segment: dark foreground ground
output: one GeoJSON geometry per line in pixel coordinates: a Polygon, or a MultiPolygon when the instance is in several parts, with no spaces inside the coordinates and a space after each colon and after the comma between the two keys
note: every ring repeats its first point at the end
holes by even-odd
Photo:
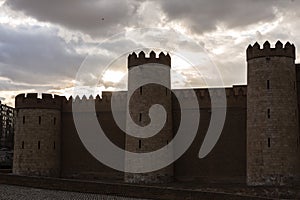
{"type": "Polygon", "coordinates": [[[41,189],[24,187],[7,185],[1,185],[0,183],[0,199],[3,200],[143,200],[141,199],[112,196],[96,194],[81,193],[73,192],[60,191],[54,190],[41,189]]]}
{"type": "Polygon", "coordinates": [[[235,199],[300,199],[300,187],[248,187],[242,184],[215,184],[183,183],[179,183],[179,182],[166,185],[135,185],[117,182],[93,181],[62,179],[39,177],[30,177],[7,174],[0,173],[0,200],[5,199],[20,199],[24,200],[31,199],[98,199],[128,200],[133,199],[182,200],[189,200],[214,199],[214,200],[235,199]]]}

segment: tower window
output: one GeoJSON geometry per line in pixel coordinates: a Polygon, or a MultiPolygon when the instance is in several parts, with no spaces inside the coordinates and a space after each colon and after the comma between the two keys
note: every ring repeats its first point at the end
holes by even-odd
{"type": "Polygon", "coordinates": [[[38,141],[38,149],[40,149],[40,141],[38,141]]]}
{"type": "Polygon", "coordinates": [[[25,143],[24,145],[24,141],[22,141],[22,149],[24,149],[25,143]]]}
{"type": "Polygon", "coordinates": [[[141,96],[143,92],[143,88],[141,87],[140,87],[140,94],[141,96]]]}
{"type": "Polygon", "coordinates": [[[55,151],[56,145],[55,140],[53,144],[53,148],[55,151]]]}
{"type": "Polygon", "coordinates": [[[268,146],[270,149],[271,145],[271,141],[269,137],[268,139],[268,146]]]}
{"type": "Polygon", "coordinates": [[[141,149],[141,140],[139,140],[139,149],[141,149]]]}
{"type": "Polygon", "coordinates": [[[270,82],[271,81],[267,80],[267,89],[270,89],[270,82]]]}
{"type": "Polygon", "coordinates": [[[56,125],[56,118],[54,116],[54,125],[56,125]]]}
{"type": "Polygon", "coordinates": [[[41,116],[39,116],[39,126],[41,123],[41,116]]]}
{"type": "Polygon", "coordinates": [[[140,113],[139,116],[139,120],[141,123],[142,119],[142,113],[140,113]]]}
{"type": "Polygon", "coordinates": [[[23,124],[25,124],[25,116],[23,116],[23,124]]]}
{"type": "Polygon", "coordinates": [[[270,109],[268,109],[267,114],[269,120],[270,118],[270,109]]]}

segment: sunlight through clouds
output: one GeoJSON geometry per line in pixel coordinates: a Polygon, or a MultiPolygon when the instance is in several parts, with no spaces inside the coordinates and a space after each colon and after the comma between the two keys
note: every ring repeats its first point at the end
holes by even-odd
{"type": "Polygon", "coordinates": [[[116,83],[120,82],[124,75],[124,72],[109,70],[107,70],[104,74],[102,78],[102,80],[106,83],[116,83]]]}
{"type": "MultiPolygon", "coordinates": [[[[70,95],[73,87],[72,82],[75,78],[77,70],[88,55],[94,55],[93,70],[85,76],[88,82],[90,79],[99,80],[98,91],[126,89],[126,77],[127,69],[126,64],[127,54],[120,60],[112,66],[104,66],[107,60],[114,60],[121,53],[117,46],[122,45],[136,49],[147,47],[150,53],[151,44],[160,45],[163,50],[170,50],[172,58],[172,88],[183,88],[188,84],[194,87],[208,87],[203,80],[204,78],[214,79],[215,75],[211,73],[211,62],[217,66],[223,78],[225,86],[231,86],[235,84],[246,84],[246,64],[245,51],[248,45],[256,42],[263,43],[267,38],[272,44],[278,40],[289,41],[300,47],[299,31],[297,27],[300,22],[299,1],[273,1],[231,0],[227,2],[211,1],[199,1],[187,0],[183,3],[179,0],[151,0],[143,1],[129,0],[125,2],[119,0],[115,2],[104,0],[99,3],[95,0],[91,2],[99,7],[92,7],[85,1],[73,1],[74,10],[70,10],[67,2],[63,0],[59,3],[46,4],[41,0],[33,0],[25,2],[24,0],[0,0],[0,74],[1,80],[0,97],[7,97],[4,102],[13,105],[13,96],[27,91],[56,93],[62,95],[70,95]],[[121,32],[129,33],[136,29],[142,30],[146,27],[161,28],[165,30],[173,30],[190,38],[196,43],[188,43],[183,39],[171,34],[164,37],[157,37],[153,32],[147,33],[136,31],[136,35],[131,35],[136,41],[128,40],[106,42],[105,48],[98,48],[98,46],[112,36],[121,32]],[[184,59],[185,55],[194,59],[189,62],[184,59]],[[106,69],[105,74],[98,74],[102,69],[106,69]],[[199,46],[204,49],[199,56],[199,46]],[[192,67],[191,62],[196,64],[192,67]]],[[[85,88],[87,92],[92,92],[85,88]]]]}

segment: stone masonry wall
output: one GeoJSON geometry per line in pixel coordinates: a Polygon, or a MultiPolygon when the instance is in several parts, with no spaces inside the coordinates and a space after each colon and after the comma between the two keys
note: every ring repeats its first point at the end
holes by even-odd
{"type": "Polygon", "coordinates": [[[60,110],[48,109],[21,109],[17,111],[15,133],[14,154],[13,173],[23,175],[32,175],[56,177],[60,177],[60,165],[61,143],[61,114],[60,110]]]}
{"type": "Polygon", "coordinates": [[[282,185],[290,183],[296,178],[299,148],[298,137],[298,118],[297,95],[295,68],[295,55],[292,46],[288,43],[285,48],[278,42],[275,49],[270,49],[270,44],[266,42],[263,50],[258,47],[248,47],[248,71],[247,116],[247,183],[250,185],[282,185]],[[261,52],[258,58],[249,56],[250,51],[257,51],[261,52]],[[289,56],[279,53],[283,51],[289,52],[289,56]],[[269,52],[273,52],[269,56],[269,52]]]}

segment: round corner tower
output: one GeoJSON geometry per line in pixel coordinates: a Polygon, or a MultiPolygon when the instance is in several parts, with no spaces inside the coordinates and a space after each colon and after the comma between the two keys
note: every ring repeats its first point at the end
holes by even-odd
{"type": "Polygon", "coordinates": [[[60,167],[61,123],[61,97],[55,95],[53,99],[52,94],[42,94],[42,99],[38,98],[36,93],[31,93],[26,96],[23,94],[18,95],[15,100],[16,114],[15,129],[14,150],[13,173],[21,175],[33,175],[37,176],[60,177],[60,167]]]}
{"type": "MultiPolygon", "coordinates": [[[[149,115],[149,110],[152,105],[157,104],[163,106],[166,112],[167,118],[163,128],[155,135],[151,137],[145,138],[134,137],[127,134],[126,137],[125,149],[130,152],[139,153],[146,153],[155,151],[167,145],[173,139],[172,122],[172,94],[170,89],[171,85],[170,71],[171,69],[171,58],[169,54],[165,55],[162,51],[157,58],[156,53],[152,51],[149,57],[146,57],[143,51],[138,54],[132,53],[128,58],[128,94],[133,94],[127,97],[129,116],[127,114],[126,133],[137,131],[128,124],[128,119],[131,118],[135,124],[145,128],[151,121],[149,115]],[[145,71],[157,66],[160,66],[162,70],[157,70],[150,75],[152,77],[153,75],[164,81],[165,87],[161,85],[153,83],[142,85],[136,88],[137,80],[145,79],[149,78],[149,74],[145,71]]],[[[172,181],[174,172],[173,166],[171,163],[170,165],[162,169],[153,172],[143,173],[125,173],[125,182],[136,183],[163,183],[172,181]]],[[[144,163],[140,163],[140,164],[142,168],[144,163]]]]}
{"type": "Polygon", "coordinates": [[[298,115],[297,94],[295,64],[295,47],[288,42],[283,46],[282,42],[278,41],[275,48],[271,48],[269,42],[264,43],[263,48],[256,42],[253,47],[250,45],[247,50],[248,73],[247,100],[247,185],[284,185],[292,183],[297,176],[298,143],[297,141],[299,136],[298,127],[298,115]]]}

